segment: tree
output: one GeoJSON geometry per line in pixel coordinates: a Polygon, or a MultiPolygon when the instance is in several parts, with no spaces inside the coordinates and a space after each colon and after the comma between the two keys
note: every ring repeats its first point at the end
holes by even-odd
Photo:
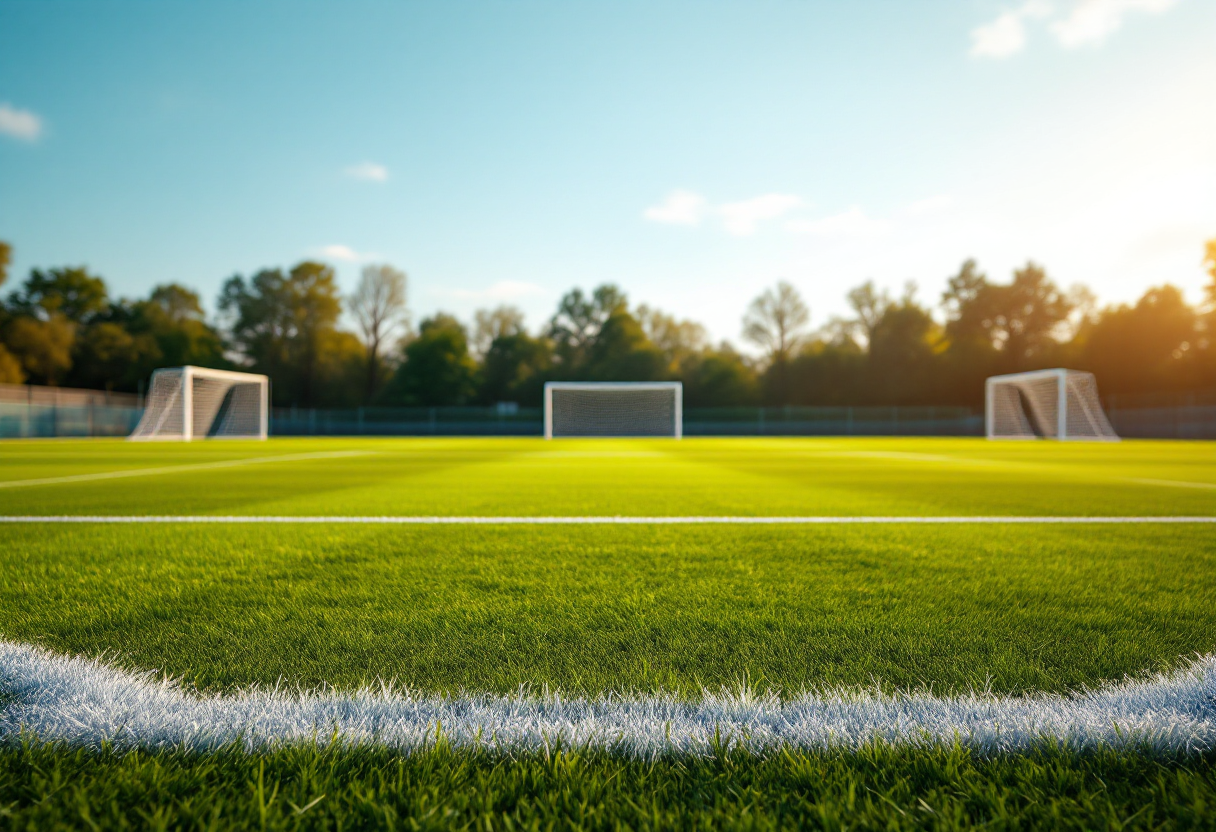
{"type": "Polygon", "coordinates": [[[724,341],[716,348],[705,349],[681,364],[681,375],[684,386],[684,404],[691,407],[713,407],[751,405],[758,403],[758,385],[755,371],[729,343],[724,341]]]}
{"type": "Polygon", "coordinates": [[[984,379],[998,372],[999,355],[985,324],[989,314],[991,284],[974,259],[968,259],[962,264],[958,273],[948,278],[941,300],[946,319],[945,330],[946,339],[940,386],[943,396],[943,403],[974,404],[982,403],[984,379]]]}
{"type": "Polygon", "coordinates": [[[54,386],[72,365],[72,348],[75,338],[75,325],[63,316],[56,314],[44,319],[24,315],[16,316],[8,322],[4,336],[8,351],[20,361],[25,373],[36,382],[54,386]]]}
{"type": "Polygon", "coordinates": [[[743,320],[743,337],[764,350],[770,363],[787,361],[795,348],[803,340],[803,333],[810,319],[810,312],[795,288],[787,282],[781,281],[773,288],[767,289],[751,303],[743,320]]]}
{"type": "Polygon", "coordinates": [[[874,323],[870,337],[867,358],[867,387],[873,391],[882,391],[883,403],[911,404],[915,403],[934,404],[938,391],[935,364],[941,341],[940,328],[929,311],[915,301],[915,284],[909,284],[899,303],[889,303],[881,315],[874,323]]]}
{"type": "Polygon", "coordinates": [[[982,394],[983,378],[996,373],[1040,368],[1060,359],[1060,337],[1065,336],[1073,306],[1068,297],[1050,280],[1042,267],[1031,262],[1015,272],[1011,284],[994,284],[978,269],[974,260],[966,260],[957,275],[950,278],[941,300],[946,313],[946,344],[943,395],[946,400],[964,403],[978,403],[982,394]]]}
{"type": "Polygon", "coordinates": [[[979,270],[975,259],[968,259],[962,265],[958,274],[950,277],[941,298],[947,321],[946,332],[954,344],[965,345],[962,349],[982,343],[991,346],[983,321],[985,316],[982,301],[987,299],[986,293],[990,286],[986,275],[979,270]]]}
{"type": "Polygon", "coordinates": [[[501,305],[491,310],[476,310],[474,317],[474,330],[471,348],[476,357],[484,359],[496,339],[518,335],[524,332],[524,313],[516,307],[508,305],[501,305]]]}
{"type": "Polygon", "coordinates": [[[85,267],[55,268],[43,271],[34,268],[19,291],[10,294],[9,306],[12,311],[46,320],[52,316],[60,316],[69,322],[77,324],[85,323],[108,308],[108,292],[103,278],[89,274],[85,267]]]}
{"type": "Polygon", "coordinates": [[[79,334],[70,383],[76,385],[135,390],[158,368],[192,365],[222,369],[232,365],[224,356],[223,341],[217,330],[207,323],[199,295],[186,287],[171,283],[154,287],[148,298],[134,301],[124,299],[112,304],[106,312],[98,316],[79,334]],[[131,336],[133,349],[126,360],[115,363],[101,356],[113,355],[117,340],[112,334],[90,332],[103,324],[118,326],[131,336]],[[110,363],[109,367],[93,367],[95,354],[102,364],[110,363]]]}
{"type": "Polygon", "coordinates": [[[584,377],[591,380],[614,381],[637,381],[660,380],[669,377],[667,361],[662,351],[649,340],[638,321],[622,303],[614,308],[602,325],[597,336],[588,349],[582,372],[584,377]]]}
{"type": "Polygon", "coordinates": [[[313,394],[318,406],[344,408],[352,408],[366,403],[364,386],[361,379],[366,368],[366,350],[360,338],[353,332],[331,328],[320,333],[318,345],[322,358],[318,365],[313,394]]]}
{"type": "Polygon", "coordinates": [[[407,279],[405,273],[388,265],[369,265],[363,269],[358,287],[350,299],[350,308],[362,331],[367,363],[365,400],[370,402],[379,390],[384,346],[393,334],[407,325],[406,291],[407,279]]]}
{"type": "Polygon", "coordinates": [[[121,324],[101,320],[85,327],[75,342],[73,350],[72,373],[68,380],[69,385],[100,389],[129,389],[134,387],[142,376],[141,368],[158,363],[161,354],[153,338],[147,334],[134,335],[121,324]]]}
{"type": "Polygon", "coordinates": [[[770,399],[781,405],[789,402],[787,366],[795,348],[803,341],[805,329],[810,319],[810,312],[795,288],[787,282],[781,281],[772,289],[768,289],[751,303],[743,319],[743,337],[761,348],[766,352],[767,367],[765,379],[770,399]]]}
{"type": "Polygon", "coordinates": [[[627,298],[619,288],[612,284],[605,284],[596,288],[589,297],[584,295],[581,289],[575,288],[561,298],[557,311],[550,322],[547,335],[554,343],[557,356],[569,374],[575,371],[584,358],[587,351],[599,334],[601,328],[616,309],[627,308],[627,298]]]}
{"type": "Polygon", "coordinates": [[[829,341],[817,340],[806,344],[789,362],[788,375],[791,393],[788,402],[804,405],[852,405],[884,400],[886,392],[871,389],[868,380],[868,356],[856,341],[851,338],[844,340],[829,341]]]}
{"type": "MultiPolygon", "coordinates": [[[[0,340],[0,383],[17,384],[24,382],[26,377],[19,360],[6,347],[0,340]]],[[[7,271],[11,261],[11,247],[6,243],[0,240],[0,286],[4,283],[7,277],[7,271]]],[[[0,335],[5,322],[6,316],[4,309],[0,306],[0,335]]]]}
{"type": "Polygon", "coordinates": [[[1096,320],[1098,312],[1098,299],[1095,293],[1088,287],[1083,284],[1077,283],[1069,287],[1066,298],[1071,309],[1065,326],[1063,326],[1061,341],[1072,341],[1084,327],[1096,320]]]}
{"type": "Polygon", "coordinates": [[[485,354],[482,369],[482,385],[480,398],[487,404],[508,401],[514,401],[522,404],[539,405],[545,377],[552,365],[552,344],[545,339],[532,337],[523,331],[496,337],[485,354]]]}
{"type": "Polygon", "coordinates": [[[681,320],[660,310],[644,305],[637,307],[635,315],[648,339],[662,351],[670,367],[678,368],[707,348],[708,336],[704,326],[691,320],[681,320]]]}
{"type": "Polygon", "coordinates": [[[1200,326],[1202,330],[1196,344],[1198,348],[1196,360],[1201,363],[1202,371],[1200,383],[1210,387],[1216,384],[1216,237],[1206,242],[1204,262],[1211,280],[1205,288],[1205,297],[1201,310],[1200,326]]]}
{"type": "Polygon", "coordinates": [[[1014,272],[1014,279],[1009,286],[990,286],[989,291],[994,295],[985,325],[994,344],[1008,356],[1011,368],[1022,369],[1039,358],[1051,347],[1057,345],[1054,336],[1061,324],[1067,321],[1072,307],[1066,296],[1048,277],[1044,269],[1029,261],[1026,266],[1014,272]]]}
{"type": "Polygon", "coordinates": [[[250,361],[254,370],[270,375],[276,400],[284,404],[315,405],[325,354],[321,346],[335,330],[342,307],[333,269],[320,263],[306,261],[294,267],[286,275],[280,269],[264,269],[247,281],[238,275],[225,282],[218,306],[231,317],[230,333],[233,343],[250,361]]]}
{"type": "Polygon", "coordinates": [[[154,287],[145,303],[150,315],[154,309],[156,317],[175,324],[204,321],[205,315],[199,295],[191,289],[175,283],[158,285],[154,287]]]}
{"type": "Polygon", "coordinates": [[[9,384],[21,384],[27,379],[18,358],[9,351],[4,344],[0,342],[0,383],[9,384]]]}
{"type": "Polygon", "coordinates": [[[1103,394],[1189,389],[1198,386],[1199,380],[1194,362],[1195,348],[1199,336],[1197,316],[1176,287],[1168,285],[1151,289],[1132,306],[1123,305],[1104,310],[1095,322],[1082,333],[1081,365],[1096,373],[1103,394]]]}
{"type": "Polygon", "coordinates": [[[128,327],[135,334],[145,333],[154,339],[162,366],[194,365],[222,369],[230,364],[224,359],[222,339],[216,329],[208,324],[198,294],[182,285],[170,283],[154,287],[147,300],[134,303],[128,327]]]}
{"type": "Polygon", "coordinates": [[[402,360],[386,394],[388,400],[408,405],[441,406],[466,405],[475,397],[477,366],[468,353],[467,331],[452,315],[438,313],[422,321],[418,335],[405,346],[402,360]]]}
{"type": "Polygon", "coordinates": [[[846,298],[856,317],[853,322],[854,326],[860,333],[867,345],[872,341],[875,329],[892,303],[889,294],[884,290],[878,290],[872,280],[869,280],[848,292],[846,298]]]}
{"type": "Polygon", "coordinates": [[[1205,296],[1206,302],[1210,310],[1216,310],[1216,237],[1206,242],[1205,247],[1205,256],[1203,262],[1207,269],[1208,273],[1211,278],[1211,282],[1205,288],[1205,296]]]}
{"type": "MultiPolygon", "coordinates": [[[[34,269],[19,289],[10,294],[7,306],[11,317],[4,325],[4,341],[8,358],[16,358],[21,364],[21,374],[48,385],[57,385],[73,366],[73,348],[80,328],[99,317],[109,306],[107,289],[103,278],[90,274],[83,266],[42,270],[34,269]]],[[[10,366],[4,375],[13,377],[10,366]]]]}

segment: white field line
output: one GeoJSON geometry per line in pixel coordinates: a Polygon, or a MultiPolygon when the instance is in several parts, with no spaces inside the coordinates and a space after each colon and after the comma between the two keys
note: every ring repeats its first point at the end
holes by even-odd
{"type": "MultiPolygon", "coordinates": [[[[1062,470],[1060,464],[1036,461],[960,457],[947,455],[894,451],[859,451],[855,450],[833,451],[799,451],[788,452],[796,456],[823,457],[845,457],[887,459],[914,462],[935,462],[949,464],[981,466],[1029,471],[1035,469],[1062,470]]],[[[1081,478],[1088,480],[1109,480],[1155,486],[1206,489],[1216,489],[1216,483],[1125,476],[1109,477],[1070,471],[1081,478]]]]}
{"type": "Polygon", "coordinates": [[[598,748],[634,757],[712,753],[716,741],[757,753],[792,749],[856,748],[875,740],[915,746],[939,746],[959,742],[983,752],[1024,751],[1045,740],[1074,748],[1146,748],[1166,753],[1203,752],[1216,748],[1216,656],[1206,656],[1178,671],[1067,695],[1000,696],[982,692],[940,697],[925,692],[888,694],[859,689],[807,693],[786,701],[772,695],[720,692],[687,702],[670,695],[605,695],[592,699],[547,694],[427,696],[382,685],[349,693],[255,688],[231,695],[202,696],[151,673],[131,673],[86,658],[58,656],[32,645],[0,641],[0,690],[8,699],[0,708],[0,744],[16,743],[22,734],[96,749],[106,742],[119,747],[213,749],[233,743],[254,751],[293,743],[377,744],[407,752],[433,746],[438,732],[453,746],[543,752],[555,746],[598,748]]]}
{"type": "Polygon", "coordinates": [[[1211,524],[1216,523],[1216,516],[519,516],[351,516],[231,515],[0,515],[0,523],[19,524],[46,523],[61,524],[340,524],[421,525],[681,525],[704,524],[765,525],[788,524],[816,525],[841,524],[1211,524]]]}
{"type": "Polygon", "coordinates": [[[227,468],[255,464],[278,462],[288,462],[367,455],[374,452],[361,450],[318,452],[257,457],[211,462],[114,471],[20,480],[0,481],[0,488],[22,487],[102,480],[183,472],[210,469],[227,468]]]}
{"type": "Polygon", "coordinates": [[[1146,478],[1126,478],[1127,481],[1144,484],[1164,486],[1203,489],[1216,489],[1216,483],[1192,481],[1184,481],[1146,478]]]}

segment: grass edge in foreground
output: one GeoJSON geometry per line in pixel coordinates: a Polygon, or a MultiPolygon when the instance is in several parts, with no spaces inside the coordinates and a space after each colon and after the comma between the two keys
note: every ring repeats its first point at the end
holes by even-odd
{"type": "Polygon", "coordinates": [[[163,826],[282,829],[350,827],[373,828],[529,827],[576,828],[686,828],[709,825],[730,828],[964,828],[995,824],[1031,828],[1183,828],[1216,823],[1216,757],[1209,755],[1165,758],[1126,751],[1073,752],[1045,744],[1023,754],[982,756],[961,748],[911,749],[875,744],[856,751],[784,752],[764,757],[721,751],[703,757],[636,761],[601,753],[558,748],[526,755],[457,751],[443,745],[406,756],[377,748],[342,749],[302,745],[260,754],[230,748],[204,755],[181,751],[90,751],[38,743],[27,737],[0,747],[0,821],[14,829],[86,825],[143,825],[153,817],[163,826]]]}

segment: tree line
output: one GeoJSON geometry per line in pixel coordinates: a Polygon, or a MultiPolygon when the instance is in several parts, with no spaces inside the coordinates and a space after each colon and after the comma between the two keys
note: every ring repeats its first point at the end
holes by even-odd
{"type": "MultiPolygon", "coordinates": [[[[36,268],[0,302],[0,382],[57,385],[135,392],[157,368],[189,364],[266,373],[272,379],[274,405],[310,407],[486,405],[505,401],[536,407],[548,380],[681,380],[687,406],[979,404],[987,375],[1060,366],[1093,371],[1104,395],[1191,391],[1216,385],[1216,239],[1207,243],[1204,262],[1211,276],[1201,305],[1190,306],[1180,290],[1168,284],[1151,288],[1135,303],[1102,307],[1083,285],[1064,290],[1035,262],[1014,271],[1008,282],[991,279],[970,259],[948,278],[936,310],[921,301],[912,282],[896,298],[869,281],[846,293],[851,313],[812,329],[810,311],[794,287],[782,281],[755,297],[742,318],[741,337],[761,352],[747,356],[726,341],[713,345],[704,326],[643,304],[634,306],[617,285],[569,290],[540,331],[528,332],[522,311],[508,305],[477,311],[469,324],[439,312],[413,326],[408,311],[406,273],[387,265],[365,267],[355,292],[343,298],[331,266],[312,261],[230,277],[218,297],[218,316],[209,320],[197,292],[173,282],[154,287],[145,299],[112,298],[104,279],[84,267],[36,268]],[[343,311],[349,312],[358,331],[342,328],[343,311]]],[[[7,279],[11,248],[0,242],[0,285],[7,279]]]]}

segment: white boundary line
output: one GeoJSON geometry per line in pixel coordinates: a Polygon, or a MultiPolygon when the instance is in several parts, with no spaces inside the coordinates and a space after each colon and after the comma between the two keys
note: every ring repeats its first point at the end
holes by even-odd
{"type": "Polygon", "coordinates": [[[940,524],[1215,524],[1216,516],[704,516],[303,516],[279,515],[0,515],[0,523],[17,524],[49,523],[54,524],[355,524],[388,525],[674,525],[729,524],[733,525],[940,524]]]}
{"type": "Polygon", "coordinates": [[[386,684],[350,692],[254,688],[230,695],[198,695],[154,674],[115,669],[97,660],[57,655],[31,645],[0,640],[0,691],[9,700],[0,707],[0,744],[16,742],[27,731],[43,740],[94,748],[103,746],[211,750],[236,744],[252,751],[299,743],[382,746],[408,753],[433,747],[439,735],[454,747],[544,753],[555,747],[596,748],[632,757],[651,758],[664,754],[709,755],[722,745],[764,755],[786,749],[861,748],[876,740],[917,748],[962,745],[985,752],[1023,752],[1045,742],[1082,750],[1107,747],[1175,753],[1197,753],[1216,749],[1216,656],[1205,656],[1176,671],[1065,695],[998,696],[981,691],[942,697],[923,691],[890,694],[871,689],[819,690],[784,700],[770,693],[707,691],[692,701],[661,693],[567,698],[558,693],[501,695],[483,694],[439,695],[403,691],[386,684]]]}
{"type": "Polygon", "coordinates": [[[1216,489],[1216,483],[1170,480],[1146,478],[1124,478],[1128,481],[1143,484],[1173,487],[1205,489],[1216,489]]]}
{"type": "Polygon", "coordinates": [[[349,450],[276,455],[210,462],[104,472],[20,480],[0,481],[0,488],[8,488],[81,482],[212,469],[236,467],[253,464],[313,460],[368,455],[376,452],[361,450],[349,450]]]}

